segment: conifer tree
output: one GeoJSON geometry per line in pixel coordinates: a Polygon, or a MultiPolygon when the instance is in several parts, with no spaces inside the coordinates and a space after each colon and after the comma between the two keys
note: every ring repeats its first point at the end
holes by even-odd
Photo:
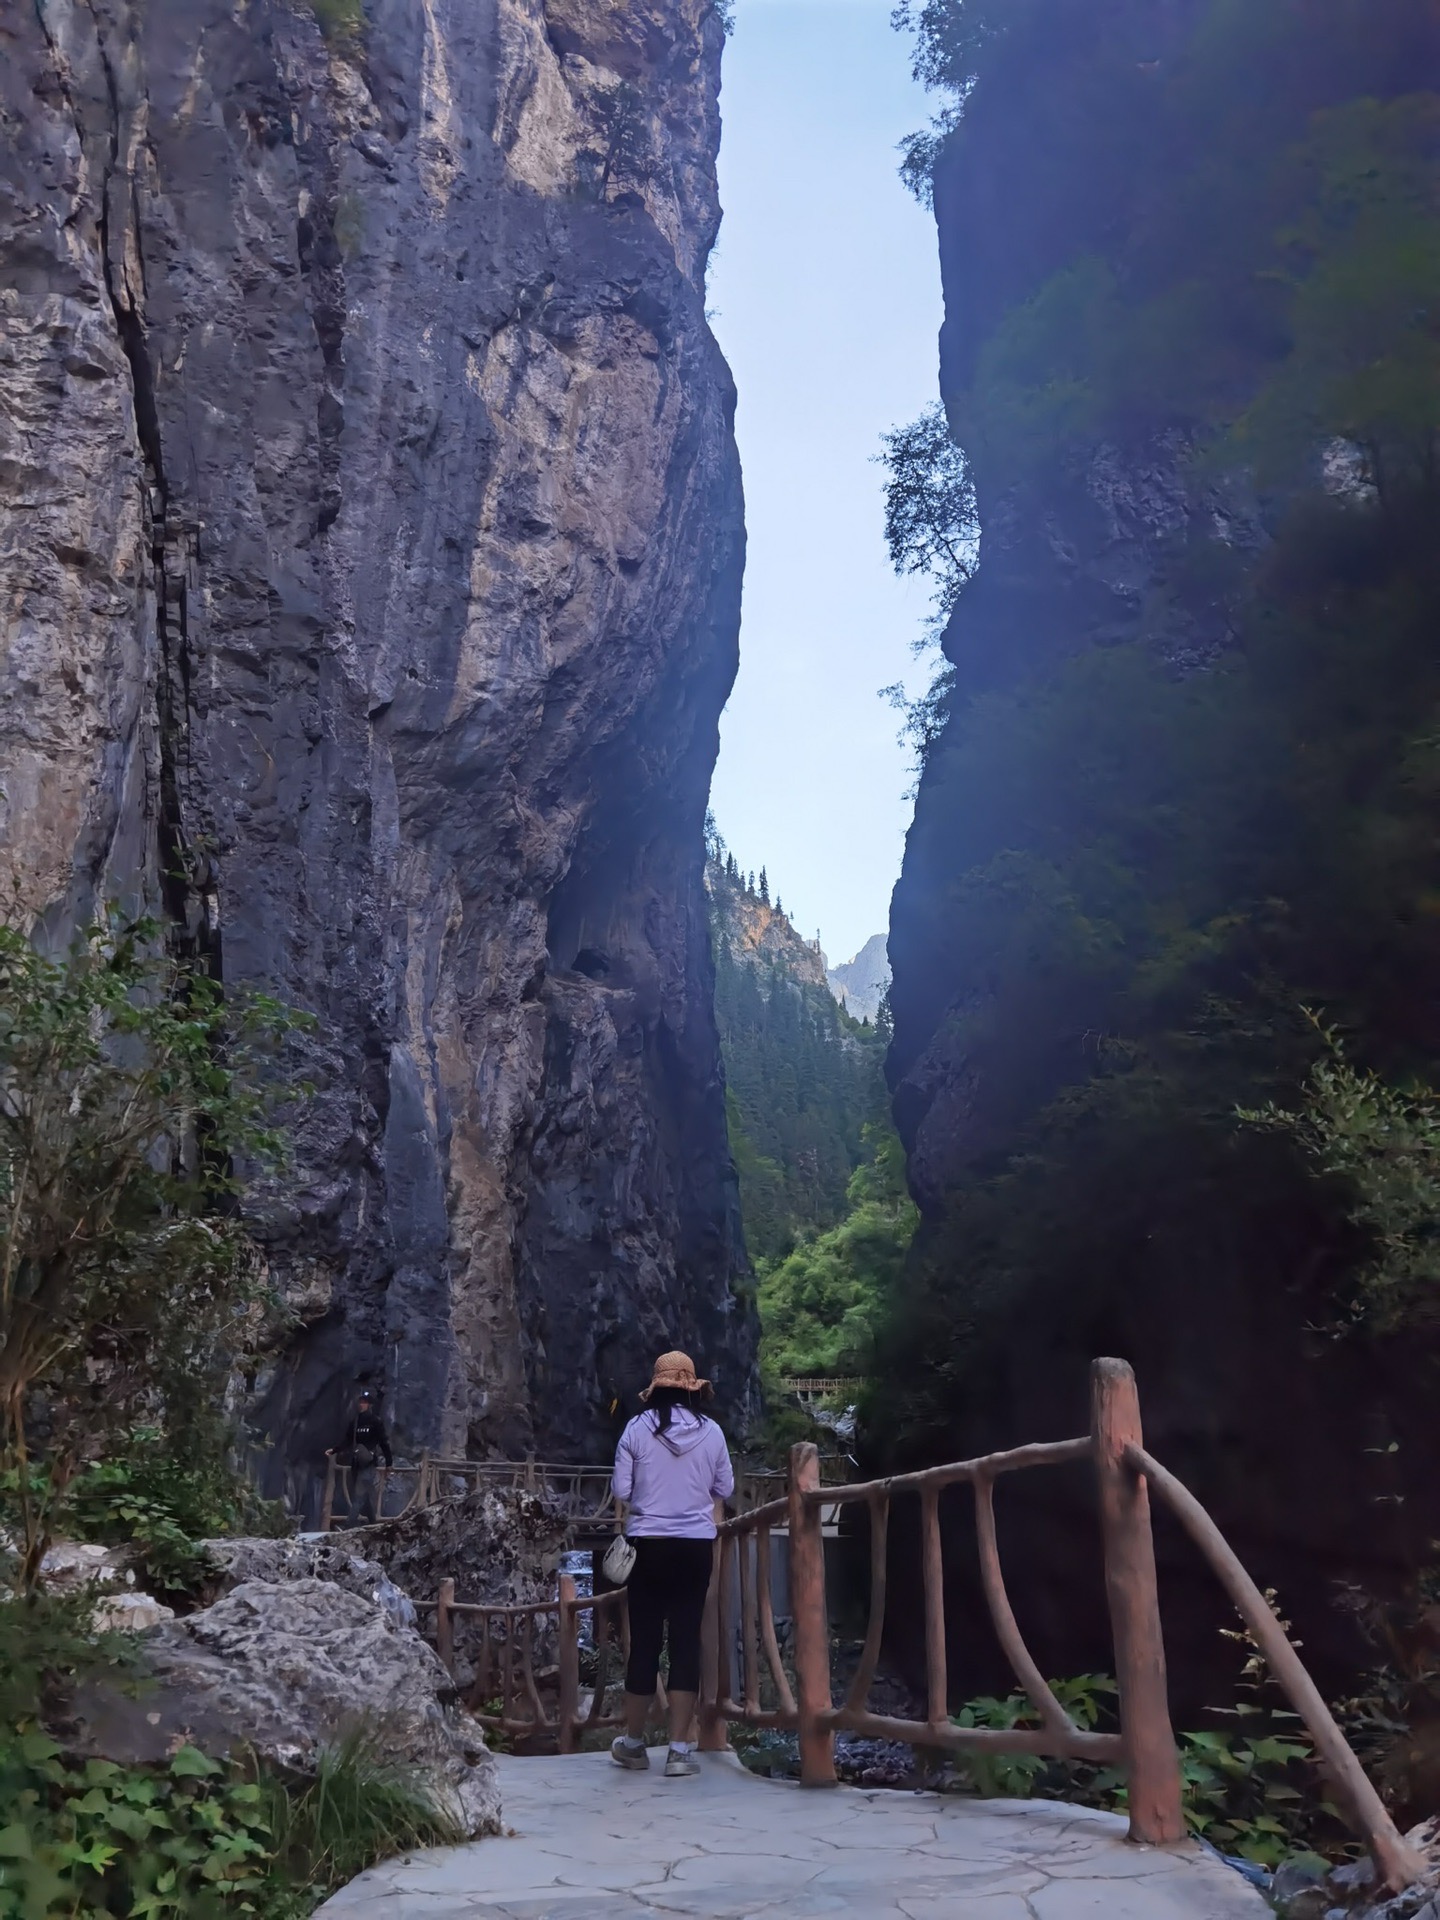
{"type": "Polygon", "coordinates": [[[759,896],[763,904],[769,905],[768,877],[765,869],[762,865],[759,880],[759,896]]]}

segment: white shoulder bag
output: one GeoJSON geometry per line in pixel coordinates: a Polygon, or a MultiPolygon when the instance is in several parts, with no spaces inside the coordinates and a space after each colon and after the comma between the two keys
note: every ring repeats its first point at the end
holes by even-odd
{"type": "Polygon", "coordinates": [[[628,1580],[636,1561],[636,1550],[632,1543],[622,1534],[617,1534],[607,1549],[602,1562],[602,1570],[607,1580],[616,1586],[623,1586],[628,1580]]]}

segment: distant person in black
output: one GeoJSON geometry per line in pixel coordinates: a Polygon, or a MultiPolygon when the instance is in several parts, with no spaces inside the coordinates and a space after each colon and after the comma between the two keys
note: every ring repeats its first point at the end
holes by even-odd
{"type": "Polygon", "coordinates": [[[337,1448],[327,1449],[327,1455],[350,1469],[349,1509],[346,1516],[348,1525],[365,1524],[367,1511],[374,1520],[380,1517],[380,1488],[378,1464],[382,1457],[387,1470],[393,1463],[393,1453],[384,1421],[376,1410],[370,1390],[360,1388],[347,1439],[337,1448]]]}

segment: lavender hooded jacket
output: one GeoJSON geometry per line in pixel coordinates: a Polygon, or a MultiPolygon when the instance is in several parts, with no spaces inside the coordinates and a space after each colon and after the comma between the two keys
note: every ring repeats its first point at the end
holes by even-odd
{"type": "Polygon", "coordinates": [[[674,1408],[667,1431],[659,1432],[657,1412],[647,1411],[628,1422],[618,1445],[612,1483],[615,1497],[630,1504],[626,1524],[627,1537],[715,1538],[714,1500],[727,1498],[734,1492],[734,1475],[724,1437],[717,1423],[682,1408],[674,1408]]]}

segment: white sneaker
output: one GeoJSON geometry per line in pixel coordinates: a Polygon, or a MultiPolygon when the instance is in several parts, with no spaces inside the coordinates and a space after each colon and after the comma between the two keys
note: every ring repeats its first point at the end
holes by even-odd
{"type": "Polygon", "coordinates": [[[634,1745],[622,1736],[617,1738],[612,1742],[610,1753],[613,1762],[623,1768],[630,1770],[648,1770],[650,1763],[648,1751],[643,1744],[634,1745]]]}
{"type": "Polygon", "coordinates": [[[693,1751],[678,1749],[672,1746],[668,1752],[664,1772],[666,1778],[677,1778],[698,1775],[701,1769],[697,1758],[693,1751]]]}

